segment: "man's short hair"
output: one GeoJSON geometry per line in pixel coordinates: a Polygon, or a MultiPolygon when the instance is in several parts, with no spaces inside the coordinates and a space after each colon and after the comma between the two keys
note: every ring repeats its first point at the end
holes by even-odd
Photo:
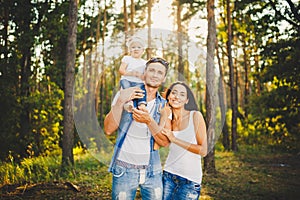
{"type": "Polygon", "coordinates": [[[166,69],[166,74],[167,72],[169,67],[169,63],[164,59],[160,57],[153,57],[149,59],[146,63],[146,68],[147,68],[149,64],[154,63],[159,63],[163,65],[166,69]]]}

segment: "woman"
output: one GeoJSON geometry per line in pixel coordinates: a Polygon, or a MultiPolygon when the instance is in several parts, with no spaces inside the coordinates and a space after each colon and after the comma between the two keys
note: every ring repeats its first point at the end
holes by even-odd
{"type": "Polygon", "coordinates": [[[204,119],[202,115],[198,110],[194,96],[190,88],[184,82],[175,82],[167,90],[165,94],[171,108],[172,112],[171,130],[164,128],[162,133],[167,136],[171,143],[170,146],[170,150],[163,171],[163,200],[178,199],[179,200],[196,199],[200,198],[200,193],[202,178],[202,173],[201,156],[204,157],[207,153],[207,142],[206,127],[204,119]]]}

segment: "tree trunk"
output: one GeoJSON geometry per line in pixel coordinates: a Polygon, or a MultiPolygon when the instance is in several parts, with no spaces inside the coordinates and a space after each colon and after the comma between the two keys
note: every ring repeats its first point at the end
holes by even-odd
{"type": "Polygon", "coordinates": [[[206,118],[208,130],[207,131],[208,149],[209,151],[207,155],[204,159],[204,171],[208,173],[215,173],[216,171],[215,166],[214,149],[215,127],[215,100],[214,96],[215,92],[214,90],[215,86],[214,63],[214,58],[216,39],[216,28],[214,10],[214,4],[215,4],[214,0],[209,0],[207,3],[208,34],[207,39],[207,54],[206,77],[206,118]]]}
{"type": "Polygon", "coordinates": [[[148,0],[147,3],[148,15],[147,19],[148,35],[148,42],[147,40],[148,46],[146,51],[147,55],[147,59],[150,59],[152,55],[151,40],[151,26],[152,10],[152,0],[148,0]]]}
{"type": "Polygon", "coordinates": [[[135,31],[134,32],[135,28],[134,18],[135,14],[135,5],[134,0],[131,0],[130,11],[130,31],[131,35],[133,35],[135,31]]]}
{"type": "Polygon", "coordinates": [[[184,68],[182,58],[183,54],[182,47],[182,24],[181,16],[182,6],[180,1],[177,1],[177,30],[178,54],[178,80],[180,81],[184,81],[184,68]]]}
{"type": "MultiPolygon", "coordinates": [[[[20,42],[23,43],[20,47],[21,54],[22,56],[20,65],[21,69],[20,78],[20,88],[19,86],[20,104],[22,105],[22,109],[20,111],[20,136],[21,140],[27,138],[30,133],[30,106],[27,100],[30,95],[30,88],[29,81],[32,73],[31,70],[31,49],[33,45],[33,40],[32,35],[34,31],[32,30],[31,25],[31,18],[26,17],[21,21],[19,26],[21,35],[20,36],[20,41],[27,41],[25,42],[20,42]]],[[[24,15],[31,16],[31,9],[32,9],[30,1],[25,1],[21,4],[25,10],[24,15]]],[[[21,143],[25,141],[21,141],[20,154],[27,154],[24,152],[22,152],[24,148],[27,148],[26,141],[23,144],[21,143]]]]}
{"type": "MultiPolygon", "coordinates": [[[[93,82],[95,83],[95,87],[93,88],[92,92],[95,93],[94,98],[95,108],[95,112],[97,116],[99,109],[99,100],[100,102],[99,95],[99,84],[97,84],[98,82],[98,76],[100,61],[100,57],[98,47],[99,47],[100,35],[101,16],[101,13],[102,9],[99,3],[98,5],[98,15],[97,20],[96,37],[96,45],[94,65],[93,67],[94,71],[94,75],[93,82]]],[[[101,107],[100,105],[100,109],[101,111],[101,107]]],[[[100,121],[102,121],[101,118],[100,121]]]]}
{"type": "MultiPolygon", "coordinates": [[[[106,95],[104,94],[105,90],[106,83],[105,82],[105,47],[104,49],[105,43],[104,45],[105,41],[106,23],[107,23],[106,6],[106,2],[105,0],[104,15],[102,35],[101,40],[102,38],[102,53],[101,57],[102,59],[101,68],[100,93],[100,118],[99,116],[100,125],[103,126],[104,116],[103,118],[104,110],[104,106],[105,106],[104,102],[106,95]]],[[[98,94],[95,95],[98,96],[98,94]]]]}
{"type": "Polygon", "coordinates": [[[244,89],[244,105],[245,117],[247,120],[248,114],[248,99],[250,94],[249,85],[249,77],[248,79],[249,73],[248,59],[247,54],[248,56],[247,49],[246,38],[245,34],[242,34],[243,47],[244,61],[244,69],[245,73],[244,76],[245,80],[244,89]]]}
{"type": "Polygon", "coordinates": [[[232,144],[231,148],[233,151],[237,151],[237,145],[236,141],[237,137],[237,104],[236,93],[235,76],[235,72],[233,64],[232,55],[232,51],[231,47],[232,43],[232,34],[231,19],[230,0],[226,0],[227,13],[228,33],[227,51],[228,57],[228,61],[230,77],[230,88],[232,116],[232,125],[231,129],[232,139],[232,144]]]}
{"type": "Polygon", "coordinates": [[[226,118],[226,112],[225,107],[226,103],[226,99],[224,91],[225,91],[224,80],[223,70],[221,62],[221,57],[220,59],[217,43],[216,41],[216,52],[219,68],[220,73],[218,91],[219,101],[221,113],[221,119],[224,120],[224,124],[222,128],[223,137],[222,138],[222,143],[225,149],[226,150],[230,150],[230,141],[229,136],[227,123],[226,118]]]}
{"type": "Polygon", "coordinates": [[[126,42],[128,38],[128,15],[127,8],[127,4],[126,0],[123,0],[123,4],[124,8],[123,6],[124,20],[124,32],[125,36],[124,49],[125,54],[129,53],[128,52],[128,49],[126,45],[126,42]]]}
{"type": "Polygon", "coordinates": [[[64,126],[63,130],[62,151],[62,169],[69,166],[74,165],[73,146],[74,140],[74,124],[72,108],[72,95],[74,83],[75,67],[76,47],[77,25],[77,18],[78,4],[77,0],[70,0],[69,11],[68,39],[67,43],[66,66],[64,95],[65,93],[64,104],[64,126]]]}

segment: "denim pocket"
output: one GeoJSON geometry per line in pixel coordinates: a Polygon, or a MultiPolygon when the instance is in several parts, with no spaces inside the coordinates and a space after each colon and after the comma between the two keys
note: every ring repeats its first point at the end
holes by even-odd
{"type": "Polygon", "coordinates": [[[114,177],[121,177],[125,172],[126,170],[127,169],[121,166],[117,165],[113,168],[112,172],[114,177]]]}

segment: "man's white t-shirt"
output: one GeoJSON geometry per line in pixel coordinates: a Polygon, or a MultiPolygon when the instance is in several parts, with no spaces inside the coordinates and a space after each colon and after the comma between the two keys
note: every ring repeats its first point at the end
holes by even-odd
{"type": "MultiPolygon", "coordinates": [[[[120,151],[119,155],[117,159],[131,164],[138,165],[147,165],[149,164],[150,154],[150,143],[151,133],[145,123],[140,123],[133,120],[130,127],[129,128],[123,144],[120,151]]],[[[147,103],[147,109],[151,116],[153,116],[153,114],[155,106],[155,99],[152,100],[148,102],[147,103]]],[[[116,102],[116,98],[117,99],[119,95],[117,94],[112,104],[113,106],[116,102]]]]}

